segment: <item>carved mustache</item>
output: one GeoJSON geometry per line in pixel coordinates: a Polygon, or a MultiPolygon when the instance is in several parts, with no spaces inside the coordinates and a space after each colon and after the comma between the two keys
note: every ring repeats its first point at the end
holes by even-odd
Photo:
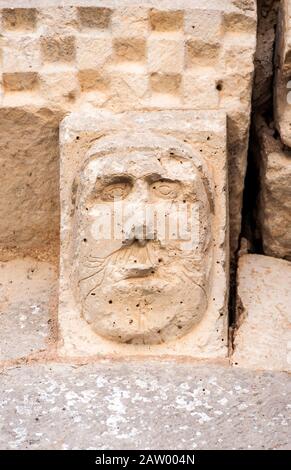
{"type": "MultiPolygon", "coordinates": [[[[150,249],[147,243],[143,244],[135,243],[135,239],[131,239],[125,246],[117,250],[105,258],[99,258],[91,255],[87,256],[84,265],[89,269],[94,269],[96,274],[107,268],[109,269],[116,265],[137,271],[139,270],[147,272],[150,269],[155,270],[161,260],[158,256],[157,252],[157,248],[153,248],[153,242],[150,249]]],[[[93,275],[91,275],[82,279],[87,279],[93,275]]]]}
{"type": "MultiPolygon", "coordinates": [[[[94,287],[89,290],[86,297],[100,286],[104,280],[105,276],[110,276],[110,272],[118,265],[121,269],[123,279],[143,277],[146,277],[157,272],[160,266],[163,261],[159,244],[157,240],[151,241],[141,245],[132,237],[126,246],[117,250],[105,258],[96,257],[90,254],[86,256],[84,264],[91,273],[80,279],[78,284],[84,281],[88,281],[95,278],[94,287]]],[[[182,262],[180,274],[181,282],[190,281],[202,290],[207,300],[207,296],[203,282],[203,275],[201,272],[201,264],[193,266],[193,254],[191,258],[175,253],[175,260],[182,262]]],[[[164,273],[165,277],[168,274],[164,273]]]]}

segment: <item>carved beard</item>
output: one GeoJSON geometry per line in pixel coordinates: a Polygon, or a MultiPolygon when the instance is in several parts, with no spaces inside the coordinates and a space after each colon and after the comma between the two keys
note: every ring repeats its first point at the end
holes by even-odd
{"type": "Polygon", "coordinates": [[[79,274],[78,285],[78,290],[82,307],[82,315],[91,326],[95,332],[108,339],[120,342],[139,344],[156,344],[180,337],[189,332],[201,319],[207,307],[207,296],[205,287],[207,275],[205,267],[205,253],[199,254],[195,257],[192,253],[181,252],[175,244],[164,247],[157,241],[150,241],[145,246],[141,247],[134,243],[118,250],[105,258],[96,257],[91,253],[84,253],[80,265],[82,269],[79,274]]]}

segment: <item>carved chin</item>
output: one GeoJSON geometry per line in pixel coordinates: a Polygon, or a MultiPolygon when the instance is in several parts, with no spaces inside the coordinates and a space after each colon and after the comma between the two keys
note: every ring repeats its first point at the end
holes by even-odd
{"type": "Polygon", "coordinates": [[[173,286],[159,290],[157,286],[148,286],[146,292],[141,286],[131,290],[115,289],[110,292],[93,291],[84,301],[82,312],[84,318],[97,334],[107,339],[123,343],[140,344],[159,344],[180,338],[190,332],[201,320],[207,308],[207,299],[204,291],[199,285],[191,283],[177,289],[173,286]]]}

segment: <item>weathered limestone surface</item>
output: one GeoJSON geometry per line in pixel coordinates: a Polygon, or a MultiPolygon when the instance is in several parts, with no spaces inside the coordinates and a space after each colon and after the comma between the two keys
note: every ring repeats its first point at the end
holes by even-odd
{"type": "Polygon", "coordinates": [[[39,262],[30,258],[25,258],[0,263],[0,299],[1,297],[0,312],[1,325],[0,332],[0,361],[16,359],[25,357],[42,350],[47,350],[51,329],[51,318],[49,310],[50,298],[56,282],[56,271],[53,265],[43,262],[39,262]]]}
{"type": "Polygon", "coordinates": [[[291,0],[282,0],[280,6],[280,11],[276,47],[276,77],[274,89],[275,97],[275,112],[276,124],[283,143],[291,147],[291,84],[290,80],[291,62],[291,0]]]}
{"type": "Polygon", "coordinates": [[[256,156],[260,180],[260,190],[256,214],[262,240],[264,253],[268,255],[291,260],[291,153],[288,149],[284,149],[281,143],[280,139],[274,137],[274,130],[270,129],[262,118],[258,116],[256,122],[256,130],[258,141],[256,149],[258,153],[256,156]]]}
{"type": "MultiPolygon", "coordinates": [[[[208,449],[290,449],[290,377],[291,367],[291,88],[291,0],[33,0],[0,0],[0,312],[1,418],[0,449],[124,449],[137,448],[208,449]],[[255,153],[250,169],[259,187],[258,199],[247,208],[252,191],[246,187],[247,220],[252,209],[257,219],[250,241],[261,242],[264,255],[240,255],[237,277],[236,324],[232,330],[232,355],[229,359],[227,308],[228,301],[229,231],[232,260],[238,244],[245,177],[252,92],[253,97],[255,153]],[[177,204],[192,205],[195,229],[187,227],[186,235],[199,234],[186,248],[183,238],[160,239],[155,227],[144,220],[141,208],[152,206],[167,209],[167,218],[177,204]],[[110,213],[112,200],[125,200],[125,228],[121,238],[100,240],[96,235],[104,216],[103,228],[109,225],[100,205],[110,213]],[[39,259],[53,259],[46,247],[59,242],[60,196],[61,192],[61,239],[59,328],[57,332],[57,268],[39,259]],[[276,41],[275,80],[273,58],[277,8],[281,7],[276,41]],[[10,259],[21,251],[39,258],[10,259]],[[68,115],[61,127],[61,160],[59,156],[59,123],[68,115]],[[259,10],[258,35],[256,39],[256,3],[259,10]],[[254,52],[256,74],[253,88],[254,52]],[[193,359],[208,359],[199,365],[193,359]]],[[[243,237],[250,231],[247,221],[243,237]]]]}
{"type": "MultiPolygon", "coordinates": [[[[29,1],[13,2],[15,9],[11,10],[11,2],[2,2],[1,40],[2,72],[0,103],[2,107],[47,107],[60,115],[76,109],[85,102],[117,112],[128,110],[185,109],[224,109],[228,116],[228,137],[231,238],[232,251],[236,250],[240,227],[243,184],[245,174],[253,67],[253,58],[256,40],[256,0],[207,0],[148,1],[144,3],[127,0],[109,0],[57,2],[29,1]]],[[[57,199],[53,189],[50,194],[54,204],[49,210],[49,218],[57,218],[57,199]]],[[[23,207],[28,216],[33,207],[33,201],[29,208],[23,207]]],[[[7,152],[4,158],[9,161],[11,153],[7,152]]],[[[4,219],[7,213],[3,210],[4,219]]]]}
{"type": "Polygon", "coordinates": [[[238,322],[234,336],[234,344],[233,363],[241,367],[259,369],[291,371],[291,293],[290,289],[291,281],[291,262],[261,255],[245,255],[240,258],[237,278],[238,282],[237,291],[237,318],[238,322]]]}
{"type": "Polygon", "coordinates": [[[58,117],[48,108],[39,109],[10,107],[0,109],[0,136],[1,148],[0,161],[1,173],[0,196],[0,245],[10,248],[17,247],[27,248],[32,247],[43,247],[48,241],[57,239],[59,231],[59,174],[58,167],[59,159],[58,136],[58,117]]]}
{"type": "Polygon", "coordinates": [[[64,364],[38,364],[6,369],[1,376],[0,392],[2,397],[0,412],[2,425],[0,440],[0,449],[169,449],[290,449],[290,411],[291,381],[288,373],[262,373],[224,368],[220,366],[196,366],[191,363],[148,362],[144,363],[134,362],[110,364],[106,362],[101,364],[76,365],[64,364]]]}
{"type": "Polygon", "coordinates": [[[82,113],[73,113],[64,120],[61,127],[61,262],[59,318],[61,337],[61,354],[69,356],[98,355],[188,355],[196,357],[226,357],[227,351],[228,222],[227,215],[226,121],[224,113],[181,111],[114,114],[90,108],[82,113]],[[185,204],[193,214],[187,223],[179,218],[180,230],[187,227],[187,234],[175,233],[173,215],[178,218],[185,204]],[[121,238],[110,230],[107,238],[104,233],[99,235],[99,227],[110,226],[113,217],[116,224],[124,211],[120,220],[121,238]],[[145,210],[157,210],[158,226],[145,214],[145,210]],[[165,216],[172,228],[168,236],[163,233],[165,216]],[[117,194],[123,206],[113,206],[113,200],[117,194]]]}

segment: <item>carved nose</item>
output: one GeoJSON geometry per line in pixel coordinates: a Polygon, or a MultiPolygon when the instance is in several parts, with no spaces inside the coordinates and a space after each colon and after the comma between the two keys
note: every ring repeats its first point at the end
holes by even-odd
{"type": "Polygon", "coordinates": [[[130,245],[135,242],[140,246],[145,246],[147,242],[148,242],[154,239],[155,237],[154,231],[145,223],[142,224],[134,225],[128,233],[127,231],[123,244],[126,246],[130,245]]]}

